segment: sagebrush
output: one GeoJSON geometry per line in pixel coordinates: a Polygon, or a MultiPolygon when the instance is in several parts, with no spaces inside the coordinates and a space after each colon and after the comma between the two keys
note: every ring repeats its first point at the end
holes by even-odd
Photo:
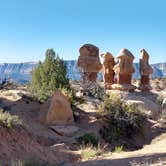
{"type": "Polygon", "coordinates": [[[96,138],[93,134],[89,133],[87,133],[83,135],[78,138],[78,142],[83,145],[88,145],[97,146],[98,144],[98,139],[96,139],[96,138]]]}
{"type": "Polygon", "coordinates": [[[105,153],[104,149],[99,145],[96,147],[94,147],[91,145],[87,146],[81,146],[81,157],[83,161],[85,161],[91,158],[93,158],[101,155],[105,153]]]}
{"type": "Polygon", "coordinates": [[[72,104],[70,105],[75,105],[84,103],[85,101],[83,97],[77,97],[76,95],[76,91],[75,93],[74,89],[70,88],[71,89],[67,88],[66,88],[62,87],[64,88],[59,88],[59,91],[67,97],[69,102],[72,104]]]}
{"type": "Polygon", "coordinates": [[[0,112],[0,125],[4,127],[11,128],[15,126],[20,126],[25,127],[22,120],[20,119],[19,118],[19,117],[15,115],[11,115],[10,113],[5,111],[1,109],[0,112]]]}
{"type": "Polygon", "coordinates": [[[133,104],[129,104],[125,102],[117,95],[112,95],[104,97],[102,104],[101,104],[98,116],[99,120],[103,122],[103,127],[100,131],[102,138],[106,140],[105,141],[109,143],[113,146],[121,146],[126,147],[128,146],[125,141],[127,139],[132,139],[133,136],[137,133],[141,132],[146,120],[146,114],[141,111],[133,104]]]}

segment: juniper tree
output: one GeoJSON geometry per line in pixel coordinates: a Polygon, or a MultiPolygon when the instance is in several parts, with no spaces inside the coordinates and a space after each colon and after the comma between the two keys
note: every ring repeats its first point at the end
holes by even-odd
{"type": "Polygon", "coordinates": [[[32,71],[31,76],[30,85],[29,83],[29,88],[31,92],[38,100],[42,102],[46,100],[50,96],[58,89],[61,88],[69,88],[69,81],[66,76],[66,68],[62,59],[59,58],[58,54],[55,53],[53,49],[47,49],[46,53],[45,54],[45,59],[43,63],[41,62],[40,61],[36,68],[32,71]]]}

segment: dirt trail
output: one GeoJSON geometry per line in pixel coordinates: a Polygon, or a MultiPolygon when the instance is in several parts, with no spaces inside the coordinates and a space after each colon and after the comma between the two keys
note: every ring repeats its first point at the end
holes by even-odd
{"type": "MultiPolygon", "coordinates": [[[[142,149],[130,152],[113,153],[110,155],[106,157],[101,156],[101,157],[94,158],[90,160],[81,162],[76,164],[66,164],[65,166],[110,166],[148,166],[146,165],[153,166],[166,166],[166,131],[165,133],[161,135],[159,133],[159,136],[153,139],[149,145],[145,145],[142,149]]],[[[80,108],[84,109],[82,110],[88,110],[86,111],[89,115],[93,116],[94,113],[96,109],[94,104],[92,108],[92,103],[95,101],[88,100],[92,102],[91,103],[83,104],[80,108]],[[89,109],[87,109],[88,105],[90,105],[89,109]]],[[[158,135],[157,132],[156,135],[158,135]]],[[[158,122],[157,125],[159,124],[158,122]]]]}
{"type": "Polygon", "coordinates": [[[96,158],[86,161],[75,164],[68,163],[64,166],[166,166],[166,133],[158,137],[154,140],[152,142],[150,145],[146,145],[143,149],[131,152],[129,152],[113,153],[112,155],[105,157],[100,157],[96,158]]]}

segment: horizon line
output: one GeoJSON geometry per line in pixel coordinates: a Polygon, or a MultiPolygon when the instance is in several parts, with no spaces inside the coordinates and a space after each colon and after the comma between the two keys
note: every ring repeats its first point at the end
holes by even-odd
{"type": "MultiPolygon", "coordinates": [[[[15,64],[28,63],[32,63],[36,64],[39,63],[40,59],[39,61],[31,61],[17,62],[0,62],[0,65],[5,64],[15,64]]],[[[166,61],[164,62],[150,63],[150,65],[160,64],[165,63],[166,63],[166,61]]],[[[76,59],[68,60],[61,59],[64,61],[78,61],[76,59]]],[[[139,64],[139,62],[133,62],[133,64],[139,64]]]]}

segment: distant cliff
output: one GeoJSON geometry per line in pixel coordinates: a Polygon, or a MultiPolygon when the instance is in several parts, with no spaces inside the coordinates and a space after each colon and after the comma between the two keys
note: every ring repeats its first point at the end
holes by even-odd
{"type": "Polygon", "coordinates": [[[20,84],[24,83],[28,82],[28,81],[30,78],[30,73],[32,70],[32,69],[36,67],[37,63],[35,62],[27,62],[25,63],[8,63],[0,64],[0,79],[1,81],[5,79],[3,78],[9,78],[13,80],[13,81],[17,83],[22,83],[20,84]]]}
{"type": "MultiPolygon", "coordinates": [[[[0,64],[0,77],[1,81],[5,79],[3,78],[9,78],[13,80],[14,82],[22,84],[22,83],[26,83],[29,81],[30,77],[30,73],[32,70],[32,69],[36,67],[37,63],[35,62],[28,62],[26,63],[8,63],[0,64]]],[[[68,60],[70,61],[65,61],[65,64],[67,68],[67,77],[72,80],[79,80],[80,77],[79,72],[76,65],[76,61],[74,60],[68,60]]],[[[153,64],[152,66],[154,70],[154,72],[152,76],[153,78],[166,76],[166,63],[159,63],[157,64],[153,64]]],[[[139,64],[137,63],[134,64],[135,68],[135,74],[134,72],[133,78],[139,78],[139,64]]],[[[99,79],[103,78],[102,77],[101,73],[99,73],[99,79]]]]}

